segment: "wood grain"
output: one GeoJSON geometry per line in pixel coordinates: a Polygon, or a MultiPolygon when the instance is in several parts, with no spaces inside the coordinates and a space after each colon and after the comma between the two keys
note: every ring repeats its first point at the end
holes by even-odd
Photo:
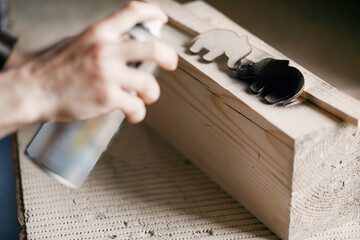
{"type": "MultiPolygon", "coordinates": [[[[159,79],[162,90],[160,101],[151,107],[146,121],[163,136],[181,151],[278,235],[284,239],[303,239],[337,226],[357,219],[360,186],[359,171],[360,133],[356,126],[343,122],[344,117],[334,113],[339,109],[343,112],[358,110],[357,100],[345,97],[347,106],[337,107],[330,111],[331,100],[328,107],[304,99],[285,107],[270,106],[259,101],[258,97],[247,92],[247,86],[232,76],[226,66],[227,58],[216,59],[212,64],[202,60],[201,56],[193,55],[188,51],[189,43],[195,34],[217,28],[227,28],[238,33],[249,34],[203,2],[190,3],[184,7],[171,1],[152,0],[163,7],[171,19],[170,26],[164,27],[163,40],[175,48],[180,57],[179,68],[175,73],[161,73],[159,79]]],[[[250,34],[249,40],[253,47],[253,51],[247,58],[254,61],[270,56],[285,57],[250,34]]],[[[317,78],[299,66],[292,62],[292,66],[297,66],[309,81],[316,82],[315,86],[333,91],[332,87],[317,78]]],[[[320,101],[327,100],[318,94],[320,101]]],[[[353,112],[353,117],[359,113],[353,112]]]]}
{"type": "Polygon", "coordinates": [[[276,228],[290,224],[288,209],[290,197],[292,162],[293,150],[244,116],[235,111],[223,102],[221,98],[205,88],[198,82],[184,71],[180,69],[172,75],[164,73],[160,76],[161,80],[162,96],[159,102],[152,107],[148,114],[147,121],[153,128],[159,132],[175,146],[187,155],[193,162],[214,179],[228,192],[262,221],[276,228]],[[277,214],[265,214],[270,210],[277,212],[277,214]]]}

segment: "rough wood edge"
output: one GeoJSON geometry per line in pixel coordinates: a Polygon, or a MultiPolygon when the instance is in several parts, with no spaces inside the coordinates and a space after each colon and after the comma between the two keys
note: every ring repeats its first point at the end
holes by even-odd
{"type": "MultiPolygon", "coordinates": [[[[356,126],[359,126],[360,122],[360,101],[346,94],[320,79],[305,69],[295,62],[291,60],[292,65],[299,68],[299,69],[304,75],[306,80],[305,89],[301,96],[312,102],[321,108],[347,122],[356,126]],[[325,93],[321,90],[326,90],[325,93]]],[[[186,32],[193,35],[215,28],[219,27],[205,21],[186,9],[180,4],[172,0],[145,0],[160,5],[169,16],[170,20],[169,24],[186,32]],[[180,18],[179,12],[188,16],[180,18]],[[191,22],[191,26],[186,24],[191,22]]],[[[253,46],[256,50],[252,52],[263,51],[258,43],[258,38],[253,37],[255,36],[242,28],[242,32],[247,32],[250,41],[254,38],[253,46]]],[[[283,54],[278,55],[274,50],[270,56],[284,58],[283,54]]],[[[231,25],[235,26],[238,25],[225,17],[223,18],[228,21],[230,26],[231,25]]],[[[205,6],[209,7],[208,3],[200,2],[205,6]]],[[[238,29],[231,28],[233,30],[238,33],[238,29]]],[[[249,57],[252,57],[250,53],[249,57]]],[[[224,15],[219,12],[219,14],[224,15]]]]}
{"type": "Polygon", "coordinates": [[[333,128],[323,129],[309,136],[295,142],[295,147],[294,166],[292,184],[292,193],[290,215],[290,239],[298,239],[301,237],[308,237],[353,221],[359,219],[360,207],[360,128],[344,123],[342,123],[333,128]]]}
{"type": "Polygon", "coordinates": [[[25,240],[27,239],[26,228],[26,224],[24,210],[23,194],[22,190],[21,177],[20,167],[19,148],[17,136],[17,133],[15,133],[11,135],[12,147],[12,153],[14,169],[15,179],[16,196],[18,220],[21,226],[21,230],[19,233],[19,240],[25,240]]]}

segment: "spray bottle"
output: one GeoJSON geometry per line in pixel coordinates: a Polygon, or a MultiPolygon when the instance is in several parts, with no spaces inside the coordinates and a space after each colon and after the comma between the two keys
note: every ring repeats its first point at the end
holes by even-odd
{"type": "MultiPolygon", "coordinates": [[[[119,110],[115,111],[93,119],[81,120],[67,123],[49,122],[43,124],[29,144],[25,151],[25,155],[53,178],[66,186],[73,188],[78,188],[82,185],[100,157],[107,147],[111,140],[121,127],[125,117],[123,113],[119,110]]],[[[155,20],[134,26],[129,32],[129,36],[139,41],[145,41],[160,38],[160,32],[162,25],[161,21],[155,20]]],[[[152,62],[144,62],[142,63],[131,63],[130,65],[142,71],[155,74],[156,64],[152,62]]]]}

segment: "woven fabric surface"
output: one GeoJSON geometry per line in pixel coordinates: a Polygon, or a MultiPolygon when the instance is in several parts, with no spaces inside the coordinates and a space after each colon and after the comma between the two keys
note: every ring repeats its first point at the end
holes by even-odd
{"type": "MultiPolygon", "coordinates": [[[[107,152],[102,157],[85,183],[79,190],[72,190],[59,184],[46,175],[20,153],[20,164],[24,205],[25,225],[28,239],[179,239],[279,239],[251,214],[203,173],[187,159],[145,124],[135,125],[125,125],[113,141],[107,152]]],[[[360,220],[315,235],[310,240],[335,239],[360,239],[360,220]]],[[[38,126],[32,126],[19,131],[19,148],[22,153],[38,126]]]]}
{"type": "MultiPolygon", "coordinates": [[[[83,186],[78,190],[72,190],[62,186],[50,178],[22,155],[20,160],[25,214],[26,230],[28,239],[145,239],[150,238],[157,239],[277,239],[277,237],[252,215],[197,168],[187,159],[149,128],[144,125],[131,126],[125,125],[112,143],[108,151],[104,154],[83,186]]],[[[34,128],[28,128],[19,133],[19,139],[20,149],[24,149],[34,132],[34,128]]]]}

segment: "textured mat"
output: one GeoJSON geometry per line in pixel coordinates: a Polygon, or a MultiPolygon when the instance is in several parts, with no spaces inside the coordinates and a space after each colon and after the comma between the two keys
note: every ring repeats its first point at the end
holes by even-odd
{"type": "MultiPolygon", "coordinates": [[[[28,239],[146,239],[150,237],[158,239],[277,239],[277,237],[245,209],[213,182],[176,150],[145,125],[126,125],[121,131],[97,165],[92,173],[80,190],[71,190],[62,186],[41,172],[36,166],[21,155],[20,165],[21,171],[25,214],[26,230],[28,239]]],[[[20,149],[23,149],[36,128],[28,128],[20,132],[19,139],[20,149]]]]}

